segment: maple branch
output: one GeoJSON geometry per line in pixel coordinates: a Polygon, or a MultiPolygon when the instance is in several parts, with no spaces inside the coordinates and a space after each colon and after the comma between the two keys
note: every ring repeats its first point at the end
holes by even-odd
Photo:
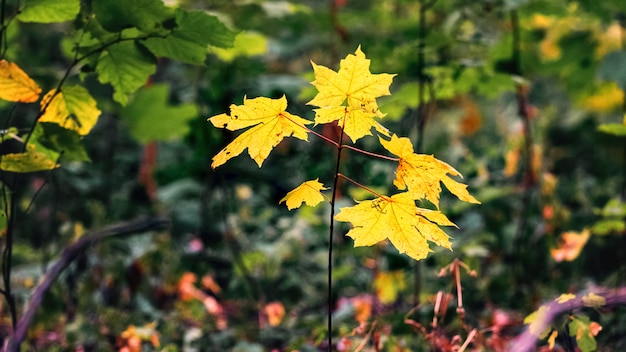
{"type": "Polygon", "coordinates": [[[362,154],[374,157],[381,159],[390,160],[390,161],[399,162],[401,158],[392,157],[372,152],[367,151],[350,145],[345,145],[345,144],[341,146],[357,152],[358,152],[362,154]]]}
{"type": "Polygon", "coordinates": [[[339,176],[345,179],[363,189],[364,189],[380,198],[381,198],[387,201],[391,201],[391,198],[388,197],[384,195],[382,195],[368,187],[363,185],[356,181],[341,173],[338,173],[337,176],[339,176]]]}
{"type": "MultiPolygon", "coordinates": [[[[580,294],[575,298],[563,303],[552,301],[543,305],[543,314],[537,314],[533,323],[533,330],[535,333],[531,332],[530,325],[526,326],[524,332],[516,337],[511,343],[507,351],[526,352],[534,351],[536,346],[536,342],[539,338],[536,331],[544,331],[555,318],[563,313],[584,308],[589,307],[589,304],[585,302],[585,296],[580,294]]],[[[605,304],[601,307],[606,307],[617,306],[626,304],[626,287],[622,287],[617,289],[602,289],[594,294],[601,296],[605,299],[605,304]]]]}
{"type": "Polygon", "coordinates": [[[49,268],[38,285],[34,288],[28,302],[27,307],[23,315],[3,351],[6,352],[15,352],[19,351],[21,343],[26,336],[28,329],[37,309],[40,305],[46,293],[62,272],[88,248],[106,238],[115,237],[157,230],[165,228],[169,225],[169,220],[161,217],[150,218],[142,217],[134,220],[112,225],[103,229],[91,232],[84,235],[77,241],[71,245],[65,248],[58,261],[49,268]]]}

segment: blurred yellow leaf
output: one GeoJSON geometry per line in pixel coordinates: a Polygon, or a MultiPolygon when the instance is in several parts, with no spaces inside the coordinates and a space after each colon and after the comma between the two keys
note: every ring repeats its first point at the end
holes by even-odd
{"type": "Polygon", "coordinates": [[[571,294],[562,294],[556,299],[555,300],[557,303],[562,304],[567,302],[571,300],[576,298],[576,295],[569,293],[571,294]]]}
{"type": "Polygon", "coordinates": [[[549,310],[548,306],[541,306],[538,310],[528,315],[524,320],[524,324],[529,324],[528,328],[530,333],[535,336],[539,338],[545,338],[550,331],[550,328],[547,328],[545,318],[549,310]]]}
{"type": "Polygon", "coordinates": [[[23,173],[47,170],[53,169],[59,166],[56,162],[50,159],[46,153],[40,152],[35,150],[35,144],[29,144],[26,151],[22,153],[13,153],[2,155],[0,163],[0,170],[23,173]]]}
{"type": "Polygon", "coordinates": [[[382,271],[377,273],[373,284],[379,299],[383,304],[390,304],[396,301],[399,293],[403,291],[406,287],[406,284],[403,271],[396,271],[386,272],[382,271]]]}
{"type": "Polygon", "coordinates": [[[5,60],[0,60],[0,98],[8,101],[17,102],[29,103],[37,101],[41,92],[41,88],[18,66],[5,60]]]}
{"type": "Polygon", "coordinates": [[[550,350],[554,349],[555,343],[556,343],[556,339],[558,336],[558,332],[557,330],[553,330],[548,339],[548,343],[550,350]]]}
{"type": "Polygon", "coordinates": [[[478,200],[471,196],[467,190],[467,186],[449,177],[448,174],[454,176],[460,176],[459,172],[446,163],[435,158],[431,155],[415,154],[410,139],[404,137],[400,138],[394,134],[389,141],[379,138],[383,147],[393,154],[400,158],[394,182],[394,185],[400,190],[408,189],[409,193],[415,200],[426,199],[431,202],[438,208],[440,194],[442,190],[440,183],[443,183],[449,191],[463,201],[471,203],[480,204],[478,200]]]}
{"type": "Polygon", "coordinates": [[[579,256],[590,236],[590,231],[586,229],[579,233],[571,231],[561,234],[559,243],[557,248],[550,249],[552,258],[557,262],[566,261],[573,261],[579,256]]]}
{"type": "Polygon", "coordinates": [[[312,63],[316,79],[311,83],[318,89],[318,94],[306,104],[317,106],[315,124],[322,124],[337,121],[339,126],[343,127],[345,133],[350,137],[353,142],[367,135],[371,135],[371,127],[375,128],[378,132],[388,136],[388,130],[373,119],[376,117],[381,117],[385,115],[379,110],[376,100],[379,96],[390,95],[389,87],[395,74],[372,74],[369,69],[370,61],[361,50],[359,45],[354,55],[350,54],[340,62],[340,69],[336,72],[326,67],[312,63]]]}
{"type": "Polygon", "coordinates": [[[84,87],[80,86],[65,86],[62,91],[58,92],[54,89],[48,92],[41,101],[41,110],[45,110],[39,121],[42,122],[53,122],[67,129],[76,131],[81,136],[88,134],[96,123],[101,112],[97,107],[95,101],[84,87]]]}
{"type": "Polygon", "coordinates": [[[240,135],[217,154],[213,157],[212,168],[214,169],[223,164],[232,158],[239,155],[247,148],[251,158],[261,167],[273,148],[277,146],[285,137],[293,136],[302,140],[308,140],[308,132],[303,126],[312,122],[285,111],[287,104],[286,96],[276,99],[262,97],[251,99],[244,98],[244,105],[230,105],[230,116],[226,114],[216,115],[208,119],[215,127],[227,129],[233,131],[248,127],[252,127],[240,135]]]}
{"type": "Polygon", "coordinates": [[[400,253],[405,253],[416,260],[424,259],[431,252],[428,241],[448,249],[452,249],[449,237],[438,225],[445,226],[455,226],[442,212],[418,208],[415,204],[415,200],[408,191],[388,197],[384,197],[363,201],[352,207],[341,208],[340,212],[335,217],[336,221],[350,222],[354,227],[346,234],[354,239],[354,246],[371,246],[386,239],[390,240],[400,253]]]}
{"type": "Polygon", "coordinates": [[[592,292],[583,297],[582,300],[585,306],[597,308],[605,305],[606,304],[606,300],[604,297],[597,295],[592,292]]]}
{"type": "Polygon", "coordinates": [[[324,200],[324,197],[320,190],[326,190],[322,183],[318,182],[318,179],[317,179],[304,182],[293,190],[287,193],[287,195],[280,200],[279,204],[285,201],[289,210],[300,207],[304,202],[309,206],[315,206],[324,200]]]}

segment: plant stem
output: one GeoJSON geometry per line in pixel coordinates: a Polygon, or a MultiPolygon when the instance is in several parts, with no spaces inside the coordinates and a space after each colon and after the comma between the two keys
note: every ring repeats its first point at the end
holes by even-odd
{"type": "Polygon", "coordinates": [[[328,315],[327,320],[328,340],[327,338],[328,347],[328,351],[332,352],[332,313],[333,309],[332,298],[332,257],[333,246],[334,218],[339,176],[340,177],[339,169],[341,161],[341,153],[343,149],[343,134],[344,126],[341,126],[339,141],[337,144],[337,154],[332,191],[330,216],[329,223],[328,265],[328,271],[327,276],[328,280],[327,287],[328,285],[327,305],[328,315]]]}
{"type": "Polygon", "coordinates": [[[364,189],[380,198],[384,199],[388,201],[391,201],[390,197],[388,197],[384,195],[382,195],[375,191],[346,176],[340,173],[337,175],[345,179],[363,189],[364,189]]]}

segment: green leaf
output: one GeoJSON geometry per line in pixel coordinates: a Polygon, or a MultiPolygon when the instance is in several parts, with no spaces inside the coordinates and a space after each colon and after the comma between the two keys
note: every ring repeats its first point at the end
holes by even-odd
{"type": "Polygon", "coordinates": [[[622,90],[626,90],[626,51],[617,51],[608,54],[604,57],[602,61],[598,70],[598,74],[601,79],[610,80],[616,82],[622,90]]]}
{"type": "Polygon", "coordinates": [[[196,106],[192,104],[184,104],[177,106],[168,105],[168,86],[164,84],[156,84],[145,88],[138,92],[130,103],[122,112],[122,118],[128,127],[131,134],[135,139],[142,143],[147,143],[153,141],[163,141],[181,137],[188,133],[189,129],[187,122],[197,116],[198,112],[196,106]]]}
{"type": "Polygon", "coordinates": [[[577,342],[578,346],[582,352],[590,352],[596,350],[597,344],[594,336],[592,333],[590,326],[591,323],[589,318],[585,316],[573,316],[572,320],[569,324],[569,330],[570,336],[575,337],[577,342]]]}
{"type": "Polygon", "coordinates": [[[268,52],[268,42],[267,37],[260,33],[251,31],[246,31],[238,34],[235,39],[232,48],[221,48],[213,47],[212,52],[224,61],[232,61],[235,57],[263,55],[268,52]]]}
{"type": "Polygon", "coordinates": [[[115,90],[113,99],[123,105],[128,104],[128,96],[144,85],[148,79],[156,70],[155,58],[142,51],[132,42],[120,42],[106,48],[101,55],[96,67],[98,78],[101,83],[110,83],[115,90]]]}
{"type": "Polygon", "coordinates": [[[230,30],[216,17],[201,11],[197,11],[187,12],[179,9],[176,13],[176,20],[177,26],[172,30],[171,34],[164,38],[156,37],[146,39],[143,43],[151,52],[160,57],[165,57],[193,64],[203,64],[207,54],[207,49],[208,45],[220,47],[228,47],[232,46],[236,33],[230,30]]]}
{"type": "Polygon", "coordinates": [[[55,123],[41,122],[36,125],[31,139],[42,145],[41,146],[59,153],[63,152],[63,160],[72,161],[91,161],[85,150],[82,143],[81,136],[75,131],[64,128],[55,123]]]}
{"type": "Polygon", "coordinates": [[[31,22],[48,23],[70,21],[76,17],[80,11],[80,0],[26,0],[23,8],[17,18],[23,22],[31,22]]]}
{"type": "Polygon", "coordinates": [[[36,145],[31,143],[28,146],[26,151],[21,153],[13,153],[2,155],[0,163],[0,170],[21,173],[26,173],[47,170],[53,169],[57,167],[56,161],[51,159],[47,153],[37,150],[36,145]]]}
{"type": "Polygon", "coordinates": [[[617,136],[626,136],[626,125],[622,124],[600,124],[602,125],[598,126],[598,131],[609,134],[617,136]]]}
{"type": "Polygon", "coordinates": [[[129,27],[136,27],[144,31],[152,32],[161,28],[163,23],[171,16],[170,11],[161,0],[94,0],[92,6],[96,18],[103,28],[111,32],[116,32],[129,27]]]}

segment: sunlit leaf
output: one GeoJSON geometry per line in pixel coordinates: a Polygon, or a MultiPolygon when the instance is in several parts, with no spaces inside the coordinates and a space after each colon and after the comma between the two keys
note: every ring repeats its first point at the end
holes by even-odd
{"type": "Polygon", "coordinates": [[[541,306],[538,310],[526,316],[524,320],[524,324],[529,324],[529,332],[533,335],[538,338],[545,338],[550,331],[550,327],[546,326],[546,321],[545,317],[549,312],[548,306],[541,306]]]}
{"type": "Polygon", "coordinates": [[[416,200],[422,199],[426,199],[431,202],[437,207],[439,207],[439,198],[442,190],[441,183],[443,183],[449,191],[463,201],[471,203],[480,204],[481,203],[467,192],[467,186],[453,179],[447,175],[456,176],[461,174],[449,165],[435,158],[431,155],[415,154],[410,139],[403,137],[398,137],[394,134],[389,141],[379,137],[380,142],[384,148],[400,158],[396,173],[396,177],[393,184],[400,190],[408,189],[409,194],[416,200]]]}
{"type": "Polygon", "coordinates": [[[31,22],[48,23],[70,21],[74,19],[78,14],[80,10],[80,0],[24,0],[24,6],[17,17],[21,22],[31,22]]]}
{"type": "Polygon", "coordinates": [[[0,98],[8,101],[17,102],[29,103],[37,101],[41,92],[41,88],[18,66],[5,60],[0,60],[0,98]]]}
{"type": "Polygon", "coordinates": [[[442,212],[418,208],[415,203],[414,197],[408,192],[403,192],[392,196],[363,201],[353,207],[341,208],[339,213],[335,217],[336,221],[350,222],[354,226],[346,235],[354,238],[354,246],[371,246],[386,239],[390,240],[400,253],[405,253],[416,260],[424,259],[430,251],[428,241],[448,249],[452,249],[448,235],[440,229],[439,225],[444,226],[455,226],[442,212]]]}
{"type": "Polygon", "coordinates": [[[185,136],[189,130],[189,121],[198,116],[198,111],[196,106],[192,104],[183,104],[175,106],[168,103],[169,97],[169,87],[165,84],[155,84],[139,90],[128,105],[122,111],[122,118],[127,126],[132,136],[138,141],[145,144],[154,141],[166,141],[185,136]]]}
{"type": "Polygon", "coordinates": [[[35,145],[29,144],[26,151],[22,153],[13,153],[2,155],[0,162],[0,170],[20,173],[24,173],[48,170],[54,169],[59,166],[55,161],[50,159],[47,154],[36,150],[35,145]]]}
{"type": "Polygon", "coordinates": [[[349,55],[340,62],[340,69],[336,72],[326,67],[312,63],[316,79],[311,83],[318,89],[318,94],[306,104],[321,107],[317,109],[315,123],[326,123],[337,121],[339,125],[344,127],[344,131],[354,142],[366,135],[371,135],[372,126],[380,133],[388,135],[388,130],[373,119],[377,117],[385,116],[379,109],[376,100],[379,96],[390,95],[389,87],[395,74],[372,74],[369,69],[370,61],[361,50],[360,45],[354,55],[349,55]]]}
{"type": "Polygon", "coordinates": [[[99,59],[95,70],[98,74],[98,78],[101,83],[110,83],[114,89],[113,99],[123,105],[128,104],[129,95],[133,93],[145,84],[150,76],[156,71],[156,63],[155,58],[138,49],[133,42],[125,41],[107,47],[103,51],[99,59]]]}
{"type": "Polygon", "coordinates": [[[554,330],[550,335],[547,341],[550,349],[553,350],[556,342],[556,338],[558,337],[558,330],[554,330]]]}
{"type": "Polygon", "coordinates": [[[211,52],[218,56],[222,61],[232,61],[235,57],[244,56],[256,56],[265,54],[268,50],[268,39],[263,34],[252,31],[245,31],[238,34],[235,38],[232,48],[225,48],[215,47],[211,48],[211,52]]]}
{"type": "Polygon", "coordinates": [[[101,112],[97,107],[95,101],[84,87],[76,85],[77,86],[66,86],[59,92],[53,89],[46,94],[41,102],[41,110],[45,110],[40,118],[39,122],[53,122],[67,129],[76,131],[80,135],[84,135],[88,134],[96,123],[101,112]]]}
{"type": "Polygon", "coordinates": [[[285,137],[292,136],[302,140],[308,140],[308,134],[303,125],[310,124],[310,121],[286,112],[287,103],[286,96],[276,99],[262,97],[251,99],[244,98],[244,105],[230,105],[230,116],[226,114],[217,115],[208,119],[215,127],[236,130],[252,127],[240,135],[213,158],[212,168],[216,168],[232,158],[239,155],[247,148],[251,158],[261,167],[273,148],[277,146],[285,137]]]}
{"type": "Polygon", "coordinates": [[[323,201],[324,197],[321,191],[326,189],[322,183],[318,182],[318,179],[316,179],[303,182],[303,183],[291,191],[287,193],[287,195],[280,200],[279,204],[285,201],[289,210],[300,207],[304,202],[309,206],[315,206],[323,201]]]}

